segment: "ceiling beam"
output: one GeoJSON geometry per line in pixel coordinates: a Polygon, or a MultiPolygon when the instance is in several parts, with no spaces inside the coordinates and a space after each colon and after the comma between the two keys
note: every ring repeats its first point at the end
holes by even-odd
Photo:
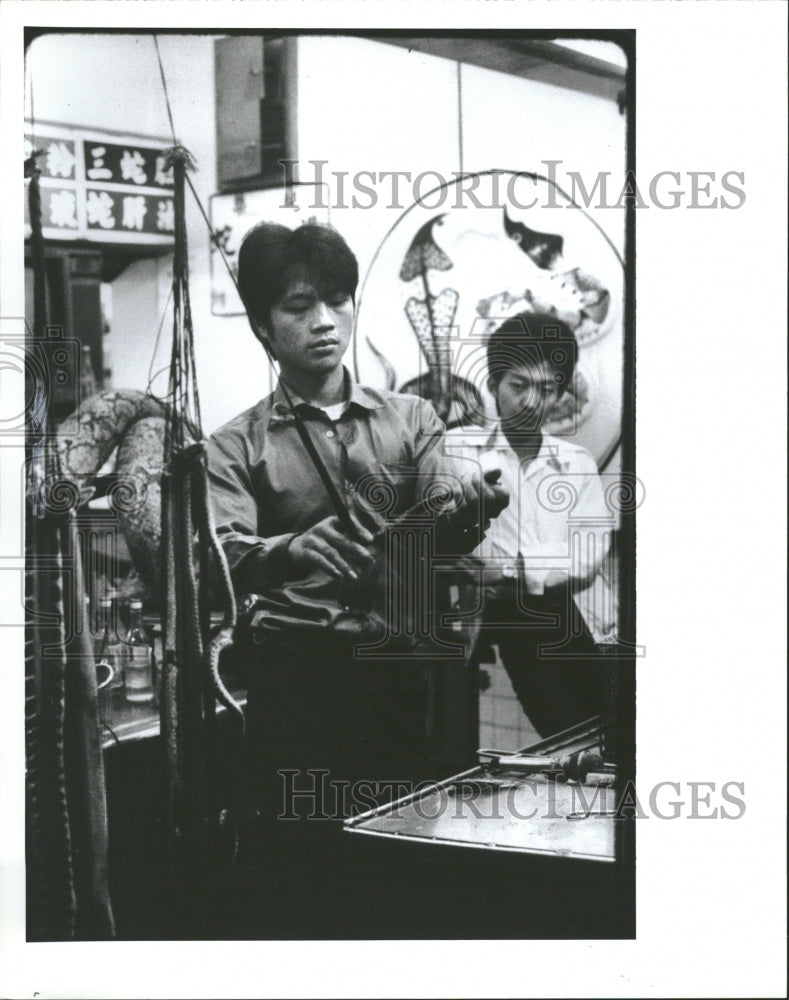
{"type": "Polygon", "coordinates": [[[377,40],[420,52],[525,78],[603,97],[616,101],[625,83],[625,69],[615,64],[561,45],[549,40],[523,39],[510,36],[408,36],[400,35],[376,35],[377,40]]]}

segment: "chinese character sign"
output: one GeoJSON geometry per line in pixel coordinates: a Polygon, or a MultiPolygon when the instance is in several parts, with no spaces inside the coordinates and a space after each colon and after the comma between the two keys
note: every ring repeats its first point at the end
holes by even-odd
{"type": "Polygon", "coordinates": [[[43,220],[47,221],[50,226],[66,229],[78,229],[76,210],[76,197],[75,192],[67,189],[42,189],[42,208],[43,220]]]}
{"type": "Polygon", "coordinates": [[[43,179],[75,180],[77,159],[76,154],[76,143],[72,140],[43,136],[37,137],[34,144],[32,137],[25,135],[25,157],[31,156],[34,150],[39,152],[38,165],[43,179]]]}
{"type": "Polygon", "coordinates": [[[122,194],[117,192],[99,191],[89,187],[87,191],[86,213],[88,230],[96,230],[148,233],[162,235],[171,235],[174,230],[174,205],[171,197],[165,198],[143,194],[122,194]]]}
{"type": "Polygon", "coordinates": [[[173,188],[172,171],[164,171],[162,149],[153,149],[140,145],[90,141],[83,142],[85,171],[88,181],[99,181],[140,186],[173,188]]]}
{"type": "Polygon", "coordinates": [[[41,172],[42,222],[45,237],[59,239],[84,239],[93,241],[172,245],[174,227],[173,179],[171,170],[166,170],[164,164],[165,140],[119,139],[117,135],[81,131],[62,126],[38,124],[35,135],[25,136],[25,157],[37,153],[37,164],[41,172]]]}

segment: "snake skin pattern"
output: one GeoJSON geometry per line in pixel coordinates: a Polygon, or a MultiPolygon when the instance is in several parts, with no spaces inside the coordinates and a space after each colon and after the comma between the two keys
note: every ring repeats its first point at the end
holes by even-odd
{"type": "Polygon", "coordinates": [[[159,605],[163,597],[161,575],[161,483],[165,422],[163,418],[154,416],[140,419],[130,427],[119,444],[115,467],[117,481],[110,491],[111,502],[126,540],[133,562],[147,595],[159,605]]]}
{"type": "Polygon", "coordinates": [[[158,602],[161,598],[161,575],[159,569],[160,534],[160,488],[165,420],[165,407],[158,399],[136,390],[118,390],[99,393],[83,401],[77,411],[59,425],[56,441],[61,477],[74,486],[82,504],[94,493],[94,479],[116,448],[115,479],[109,490],[110,506],[116,513],[145,594],[158,602]]]}

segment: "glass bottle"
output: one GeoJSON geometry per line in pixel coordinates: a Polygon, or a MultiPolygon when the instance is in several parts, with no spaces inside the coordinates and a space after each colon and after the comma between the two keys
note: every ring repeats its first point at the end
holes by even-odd
{"type": "Polygon", "coordinates": [[[123,665],[124,658],[122,645],[117,635],[117,619],[116,610],[110,595],[100,598],[97,619],[97,634],[94,648],[97,661],[109,663],[115,673],[108,687],[113,690],[123,686],[123,665]]]}
{"type": "Polygon", "coordinates": [[[132,600],[130,604],[130,616],[129,627],[124,639],[125,647],[124,680],[127,701],[135,703],[148,702],[154,700],[153,671],[153,647],[142,619],[142,603],[138,600],[132,600]]]}

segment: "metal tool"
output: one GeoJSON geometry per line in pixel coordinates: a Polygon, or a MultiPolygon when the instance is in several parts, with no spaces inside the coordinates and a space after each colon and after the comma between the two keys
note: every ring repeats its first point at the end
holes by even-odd
{"type": "Polygon", "coordinates": [[[477,751],[484,769],[515,771],[523,773],[540,773],[577,782],[605,785],[615,782],[617,771],[615,764],[604,762],[600,754],[593,750],[587,749],[560,756],[518,753],[488,749],[481,749],[477,751]]]}

